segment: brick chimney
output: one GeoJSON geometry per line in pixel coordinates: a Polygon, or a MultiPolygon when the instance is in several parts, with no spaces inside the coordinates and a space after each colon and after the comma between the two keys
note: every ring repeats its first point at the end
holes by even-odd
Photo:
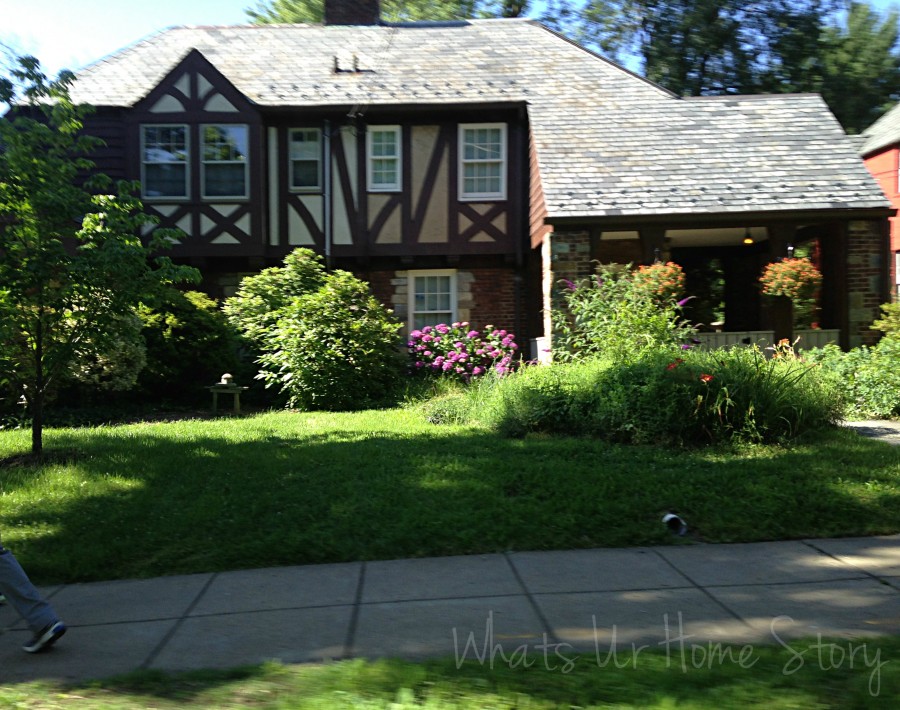
{"type": "Polygon", "coordinates": [[[380,25],[380,0],[325,0],[324,25],[380,25]]]}

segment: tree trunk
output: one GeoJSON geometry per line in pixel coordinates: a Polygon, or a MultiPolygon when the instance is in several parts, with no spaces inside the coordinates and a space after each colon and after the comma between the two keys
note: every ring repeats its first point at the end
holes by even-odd
{"type": "Polygon", "coordinates": [[[33,457],[40,458],[43,456],[43,448],[42,437],[44,418],[44,393],[40,389],[35,395],[30,404],[32,412],[32,443],[31,452],[33,457]]]}

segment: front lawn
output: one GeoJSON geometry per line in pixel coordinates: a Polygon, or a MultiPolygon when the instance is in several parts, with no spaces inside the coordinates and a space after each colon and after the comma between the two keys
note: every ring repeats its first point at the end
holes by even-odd
{"type": "Polygon", "coordinates": [[[29,432],[0,431],[0,528],[4,541],[38,583],[73,582],[297,564],[526,550],[683,543],[669,535],[659,519],[669,509],[682,514],[690,528],[689,541],[722,542],[895,533],[900,531],[900,450],[838,429],[784,448],[764,446],[690,451],[616,445],[583,438],[533,436],[506,440],[478,427],[434,426],[413,411],[399,409],[340,414],[277,412],[247,417],[148,423],[46,431],[47,463],[39,467],[28,462],[29,432]]]}
{"type": "Polygon", "coordinates": [[[900,639],[885,638],[860,641],[817,639],[793,642],[789,647],[720,647],[714,662],[703,662],[655,649],[611,660],[594,656],[541,657],[493,666],[470,663],[459,666],[454,659],[428,661],[417,664],[393,660],[340,662],[324,665],[286,666],[271,663],[251,668],[169,675],[148,672],[69,687],[47,681],[0,687],[0,707],[116,709],[253,708],[260,710],[316,709],[377,710],[522,710],[621,708],[719,710],[723,708],[758,708],[766,710],[880,708],[896,707],[900,701],[900,639]]]}

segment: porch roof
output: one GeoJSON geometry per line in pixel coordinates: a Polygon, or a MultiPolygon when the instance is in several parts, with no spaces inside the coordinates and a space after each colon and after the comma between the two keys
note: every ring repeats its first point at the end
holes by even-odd
{"type": "Polygon", "coordinates": [[[143,97],[194,48],[199,51],[245,96],[261,108],[341,106],[439,106],[506,102],[527,104],[549,219],[668,214],[889,208],[889,204],[859,158],[856,148],[818,95],[799,95],[682,99],[530,20],[509,19],[356,27],[301,25],[172,28],[147,38],[80,71],[72,93],[76,100],[103,106],[131,106],[143,97]],[[336,67],[355,63],[360,71],[335,71],[336,67]]]}

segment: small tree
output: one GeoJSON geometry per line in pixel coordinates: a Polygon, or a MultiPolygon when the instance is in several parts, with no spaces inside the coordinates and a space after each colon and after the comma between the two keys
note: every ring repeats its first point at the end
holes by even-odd
{"type": "Polygon", "coordinates": [[[153,266],[148,259],[151,253],[168,244],[171,233],[160,229],[145,248],[138,235],[152,219],[141,212],[142,205],[133,195],[135,183],[119,183],[116,195],[107,194],[112,182],[100,174],[84,180],[94,165],[86,156],[101,143],[81,132],[88,107],[74,105],[68,92],[75,76],[65,71],[56,80],[48,81],[35,58],[23,57],[9,79],[0,79],[0,100],[13,108],[0,123],[0,383],[10,386],[15,396],[24,396],[32,423],[32,455],[43,455],[44,409],[52,386],[94,342],[99,347],[110,339],[95,336],[113,333],[143,297],[162,282],[197,278],[196,270],[173,266],[167,259],[158,258],[153,266]]]}

